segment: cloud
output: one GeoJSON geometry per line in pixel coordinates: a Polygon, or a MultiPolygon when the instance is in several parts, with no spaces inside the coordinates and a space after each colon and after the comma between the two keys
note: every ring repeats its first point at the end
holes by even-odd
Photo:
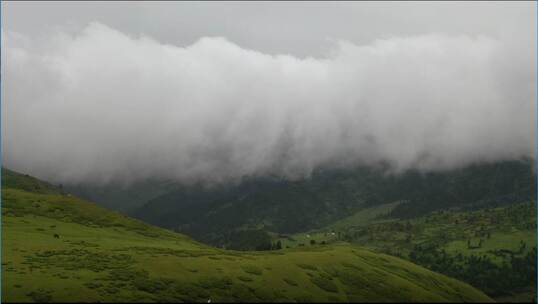
{"type": "Polygon", "coordinates": [[[76,35],[58,32],[40,39],[31,39],[12,32],[2,32],[2,125],[3,161],[5,166],[57,182],[86,182],[133,181],[150,177],[172,178],[180,182],[233,180],[248,175],[277,175],[289,178],[303,177],[319,166],[345,166],[386,162],[396,171],[408,169],[442,170],[479,162],[535,157],[536,72],[535,43],[523,35],[503,35],[496,37],[434,34],[387,38],[363,46],[340,40],[336,42],[330,54],[323,58],[298,58],[288,55],[271,55],[243,48],[221,37],[205,37],[184,48],[160,43],[146,36],[132,37],[99,23],[92,23],[76,35]]]}

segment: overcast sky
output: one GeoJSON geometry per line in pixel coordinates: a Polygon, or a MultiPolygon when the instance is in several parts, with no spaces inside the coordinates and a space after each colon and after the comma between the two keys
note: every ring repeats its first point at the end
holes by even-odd
{"type": "Polygon", "coordinates": [[[442,170],[475,163],[535,156],[536,70],[536,2],[204,2],[2,2],[2,102],[3,161],[6,166],[58,182],[104,182],[114,180],[130,181],[155,176],[176,179],[183,182],[202,180],[221,181],[248,175],[276,174],[291,178],[306,176],[313,168],[323,165],[346,166],[389,162],[396,171],[411,168],[442,170]]]}
{"type": "Polygon", "coordinates": [[[499,36],[503,31],[509,33],[516,30],[525,30],[530,40],[535,34],[535,20],[536,10],[534,1],[515,2],[510,1],[488,2],[483,1],[399,2],[380,1],[366,2],[279,2],[229,2],[219,1],[183,2],[103,1],[97,2],[85,1],[71,2],[70,1],[2,2],[2,19],[4,29],[15,31],[33,36],[40,35],[52,30],[78,31],[94,20],[100,22],[129,35],[147,35],[162,43],[184,46],[191,44],[201,37],[210,36],[223,36],[243,47],[271,54],[290,54],[298,56],[322,56],[329,50],[333,39],[342,39],[358,44],[368,44],[377,39],[435,33],[499,36]]]}

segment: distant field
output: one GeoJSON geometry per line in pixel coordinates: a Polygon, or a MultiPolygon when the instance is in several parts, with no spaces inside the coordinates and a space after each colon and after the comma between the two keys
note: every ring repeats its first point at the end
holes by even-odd
{"type": "MultiPolygon", "coordinates": [[[[536,246],[536,233],[533,231],[526,231],[517,231],[502,233],[504,232],[493,233],[489,239],[485,238],[482,238],[483,244],[480,248],[468,249],[467,242],[463,240],[452,241],[448,243],[443,247],[448,253],[453,254],[461,253],[465,255],[487,255],[497,263],[501,263],[504,259],[491,253],[494,251],[501,249],[507,250],[513,252],[518,252],[522,241],[528,246],[519,255],[529,252],[529,249],[536,246]]],[[[471,244],[479,244],[481,237],[470,237],[471,244]]]]}
{"type": "Polygon", "coordinates": [[[382,218],[400,204],[400,202],[393,202],[395,203],[384,204],[375,206],[361,210],[353,215],[340,220],[328,226],[327,228],[336,230],[349,227],[358,226],[366,226],[373,223],[380,223],[384,222],[393,221],[396,219],[392,219],[382,218]]]}
{"type": "Polygon", "coordinates": [[[171,302],[194,301],[200,302],[215,301],[296,302],[315,301],[319,302],[338,301],[491,301],[486,295],[464,283],[433,272],[409,262],[345,243],[263,252],[240,252],[215,249],[193,241],[187,237],[164,229],[157,228],[101,208],[74,197],[60,194],[34,193],[17,189],[3,188],[2,221],[2,301],[13,302],[85,301],[126,302],[143,302],[148,301],[171,302]]]}
{"type": "Polygon", "coordinates": [[[288,247],[309,246],[312,240],[317,244],[324,242],[329,243],[342,240],[342,231],[351,227],[360,227],[367,226],[374,223],[380,223],[394,221],[397,219],[387,219],[382,217],[386,215],[397,206],[400,202],[394,202],[396,203],[384,204],[363,209],[350,216],[335,222],[325,228],[304,233],[299,233],[291,235],[282,235],[274,234],[273,238],[274,242],[280,241],[284,248],[288,247]]]}

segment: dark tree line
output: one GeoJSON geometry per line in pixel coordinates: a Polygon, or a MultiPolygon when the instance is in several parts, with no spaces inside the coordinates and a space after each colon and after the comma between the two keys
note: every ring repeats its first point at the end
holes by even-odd
{"type": "Polygon", "coordinates": [[[414,262],[430,269],[464,281],[492,296],[498,296],[507,294],[516,289],[536,286],[536,247],[533,247],[527,254],[520,256],[513,253],[508,254],[503,263],[499,264],[494,263],[489,257],[476,255],[466,256],[461,254],[455,255],[449,255],[443,249],[439,249],[434,245],[428,246],[415,246],[408,257],[414,262]]]}

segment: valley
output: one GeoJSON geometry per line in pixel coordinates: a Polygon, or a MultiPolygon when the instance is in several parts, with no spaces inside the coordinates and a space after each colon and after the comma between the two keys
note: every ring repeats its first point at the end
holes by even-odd
{"type": "Polygon", "coordinates": [[[427,301],[444,302],[462,301],[489,302],[491,298],[467,284],[431,271],[404,260],[344,242],[336,242],[326,246],[265,251],[238,251],[218,249],[199,243],[184,235],[149,225],[116,212],[104,209],[31,177],[3,170],[2,188],[2,302],[62,302],[66,301],[115,302],[162,302],[253,301],[257,302],[278,301],[290,302],[365,301],[427,301]]]}
{"type": "Polygon", "coordinates": [[[507,301],[534,300],[536,292],[536,251],[536,204],[534,191],[536,179],[527,160],[475,165],[447,172],[423,174],[411,171],[397,176],[388,175],[378,168],[359,168],[352,170],[317,171],[310,179],[292,182],[269,180],[251,180],[236,187],[224,188],[218,191],[210,190],[173,192],[152,201],[139,209],[138,217],[146,221],[190,235],[199,241],[223,248],[242,250],[262,250],[317,247],[338,242],[349,242],[380,252],[400,257],[430,269],[462,280],[486,292],[489,296],[507,301]]]}

